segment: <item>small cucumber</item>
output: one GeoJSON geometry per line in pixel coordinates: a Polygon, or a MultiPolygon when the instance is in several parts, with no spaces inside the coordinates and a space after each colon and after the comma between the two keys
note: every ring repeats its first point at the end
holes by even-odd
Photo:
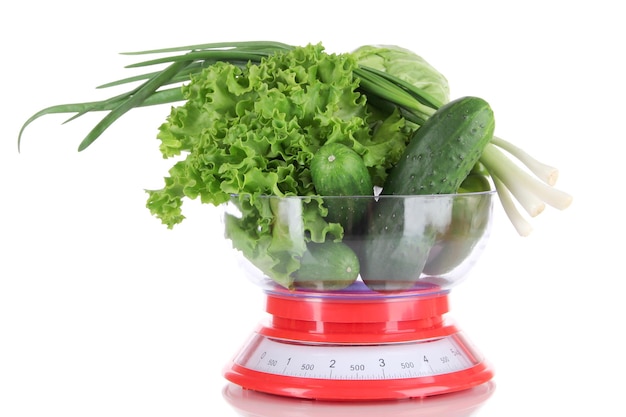
{"type": "MultiPolygon", "coordinates": [[[[487,102],[477,97],[464,97],[445,104],[416,131],[397,165],[391,169],[383,187],[382,194],[399,196],[439,194],[452,194],[457,192],[461,184],[478,162],[484,148],[492,138],[495,122],[492,110],[487,102]]],[[[374,214],[368,228],[368,238],[362,247],[361,276],[367,285],[376,290],[399,290],[412,286],[419,279],[437,235],[441,230],[442,223],[448,215],[448,223],[452,213],[451,204],[444,208],[427,209],[422,213],[414,211],[423,209],[419,203],[413,211],[408,205],[411,199],[399,198],[382,198],[374,207],[374,214]],[[424,216],[439,217],[432,221],[424,216]]]]}
{"type": "Polygon", "coordinates": [[[459,193],[463,193],[482,192],[491,190],[491,184],[487,175],[480,173],[470,173],[466,179],[462,183],[458,191],[459,193]]]}
{"type": "Polygon", "coordinates": [[[301,265],[299,269],[293,273],[293,287],[299,289],[322,290],[337,290],[342,289],[352,284],[358,277],[360,270],[359,260],[355,252],[347,245],[341,242],[328,241],[321,243],[309,243],[301,259],[301,265]]]}
{"type": "Polygon", "coordinates": [[[346,234],[352,234],[356,229],[367,209],[368,199],[349,198],[345,196],[360,196],[373,195],[373,186],[369,172],[361,156],[351,148],[340,143],[333,142],[324,145],[316,152],[311,162],[311,177],[317,193],[322,196],[329,197],[323,200],[329,212],[326,218],[329,222],[341,223],[346,234]]]}

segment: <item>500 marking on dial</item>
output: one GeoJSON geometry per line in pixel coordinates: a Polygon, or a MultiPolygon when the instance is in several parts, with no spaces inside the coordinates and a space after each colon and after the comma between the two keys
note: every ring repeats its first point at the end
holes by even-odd
{"type": "Polygon", "coordinates": [[[426,341],[378,345],[313,345],[289,343],[264,337],[256,334],[254,344],[254,349],[239,357],[235,362],[244,367],[256,371],[285,376],[320,379],[369,380],[413,378],[444,374],[463,370],[474,366],[477,362],[463,351],[452,336],[426,341]]]}

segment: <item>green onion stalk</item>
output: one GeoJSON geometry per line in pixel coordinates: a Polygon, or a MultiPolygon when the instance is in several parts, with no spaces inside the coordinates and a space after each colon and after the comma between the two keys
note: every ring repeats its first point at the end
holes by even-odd
{"type": "MultiPolygon", "coordinates": [[[[184,101],[181,85],[189,81],[192,75],[217,62],[224,61],[243,68],[250,63],[256,63],[273,54],[292,50],[294,46],[278,42],[266,41],[211,43],[122,53],[126,55],[163,55],[158,58],[142,61],[126,66],[126,68],[145,68],[159,65],[165,68],[99,85],[99,89],[138,83],[135,87],[124,93],[99,101],[64,104],[45,108],[32,115],[23,125],[18,136],[18,151],[20,150],[23,133],[26,127],[41,116],[52,114],[73,114],[65,123],[91,112],[108,112],[88,133],[78,146],[78,151],[84,151],[111,125],[131,109],[184,101]]],[[[526,237],[533,229],[520,211],[519,206],[532,218],[543,212],[546,204],[560,210],[567,208],[572,202],[572,196],[554,187],[559,176],[556,168],[541,162],[520,148],[501,138],[494,136],[483,152],[480,161],[491,177],[504,211],[519,234],[526,237]]],[[[379,106],[398,108],[405,119],[419,126],[444,104],[423,90],[389,73],[360,64],[354,71],[354,76],[359,78],[359,87],[368,100],[379,106]]]]}

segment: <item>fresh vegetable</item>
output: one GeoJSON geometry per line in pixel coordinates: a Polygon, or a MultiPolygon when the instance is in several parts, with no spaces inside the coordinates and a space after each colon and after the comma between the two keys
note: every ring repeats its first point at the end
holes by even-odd
{"type": "MultiPolygon", "coordinates": [[[[184,101],[188,99],[180,85],[189,81],[192,76],[220,62],[227,62],[242,69],[253,63],[258,63],[268,57],[298,48],[281,42],[250,41],[212,43],[125,53],[129,55],[159,54],[161,57],[132,64],[129,68],[139,68],[165,64],[166,68],[103,84],[102,88],[124,85],[139,82],[138,86],[126,92],[101,101],[55,105],[38,111],[25,122],[18,135],[18,150],[25,129],[30,123],[47,114],[64,113],[74,113],[70,121],[86,113],[102,111],[109,113],[86,136],[79,146],[79,150],[85,150],[116,120],[132,108],[184,101]]],[[[558,174],[558,170],[537,160],[520,148],[501,138],[494,136],[480,160],[488,169],[506,213],[520,235],[530,234],[531,226],[519,211],[516,201],[532,216],[536,216],[547,203],[561,210],[568,207],[573,199],[570,195],[554,188],[558,174]],[[508,157],[516,158],[529,172],[517,169],[518,165],[508,157]]],[[[368,67],[367,63],[375,65],[376,59],[370,60],[371,56],[376,54],[375,48],[379,48],[382,54],[388,53],[389,47],[368,46],[366,50],[357,54],[363,61],[350,69],[360,92],[364,94],[370,107],[385,115],[395,114],[397,124],[379,120],[373,122],[373,127],[393,128],[389,135],[401,135],[407,121],[418,126],[436,109],[444,104],[419,87],[419,81],[407,81],[400,78],[399,66],[384,64],[384,70],[368,67]]],[[[363,155],[371,171],[375,171],[374,182],[385,175],[385,169],[392,167],[393,155],[403,152],[401,141],[389,140],[370,144],[370,150],[363,155]],[[382,158],[385,153],[390,155],[389,159],[382,158]]],[[[179,193],[173,193],[179,195],[163,205],[171,205],[170,209],[163,208],[170,225],[181,221],[179,193]]],[[[199,195],[187,188],[187,197],[194,198],[199,195]]],[[[174,148],[178,148],[177,138],[172,138],[174,148]]],[[[428,76],[429,67],[425,67],[426,72],[416,71],[428,76]]],[[[179,184],[172,187],[179,188],[185,185],[179,184]]]]}
{"type": "MultiPolygon", "coordinates": [[[[495,123],[494,115],[488,103],[482,99],[474,97],[464,97],[445,104],[417,130],[396,166],[391,169],[382,190],[382,195],[422,195],[455,193],[478,161],[485,146],[493,135],[495,123]]],[[[363,247],[362,278],[370,288],[381,290],[398,290],[412,285],[419,279],[441,226],[440,222],[425,223],[423,228],[415,227],[425,221],[412,218],[404,199],[382,199],[375,205],[373,218],[368,229],[368,237],[363,247]],[[389,268],[389,263],[395,267],[389,268]],[[407,222],[413,223],[410,227],[407,222]]],[[[437,207],[432,216],[437,219],[447,219],[450,207],[437,207]]],[[[416,207],[418,214],[428,219],[429,213],[420,213],[426,207],[416,207]]]]}
{"type": "Polygon", "coordinates": [[[464,97],[448,103],[443,106],[418,130],[405,150],[398,164],[391,169],[383,187],[383,194],[395,195],[434,194],[456,193],[458,189],[482,155],[484,148],[493,136],[495,121],[492,109],[485,100],[475,97],[464,97]]]}
{"type": "Polygon", "coordinates": [[[340,290],[354,283],[359,275],[360,270],[359,259],[353,250],[346,244],[339,242],[328,241],[323,243],[309,243],[301,259],[301,264],[299,268],[293,275],[294,277],[293,286],[299,289],[332,290],[340,290]]]}
{"type": "MultiPolygon", "coordinates": [[[[480,159],[481,167],[488,167],[486,174],[492,178],[504,209],[510,220],[520,235],[525,236],[532,232],[531,224],[521,215],[514,200],[533,218],[542,212],[546,203],[560,210],[567,208],[572,203],[572,198],[569,194],[554,188],[558,177],[558,171],[555,167],[542,163],[519,147],[494,135],[480,159]],[[534,176],[509,159],[501,150],[505,151],[529,170],[534,176]]],[[[356,49],[355,54],[358,64],[382,71],[397,79],[396,83],[403,88],[415,87],[424,91],[423,98],[428,94],[429,102],[437,107],[447,102],[449,94],[447,80],[420,57],[413,53],[397,46],[367,46],[356,49]],[[407,62],[414,62],[413,67],[407,62]]],[[[404,113],[411,121],[416,114],[415,110],[404,113]]],[[[430,110],[426,107],[424,111],[427,115],[430,110]]],[[[419,117],[425,117],[420,112],[419,117]]]]}
{"type": "Polygon", "coordinates": [[[312,158],[311,165],[311,176],[316,190],[320,195],[327,196],[344,196],[373,195],[373,187],[369,172],[361,156],[356,153],[353,149],[340,143],[335,142],[326,144],[319,149],[312,158]]]}
{"type": "MultiPolygon", "coordinates": [[[[485,141],[460,159],[455,152],[463,146],[450,140],[452,129],[438,117],[460,101],[450,102],[447,79],[420,57],[403,48],[392,46],[366,46],[345,54],[327,54],[321,44],[298,47],[276,42],[238,42],[205,44],[137,52],[132,55],[159,54],[157,58],[130,65],[133,69],[164,65],[164,68],[104,84],[102,88],[139,83],[128,91],[102,101],[57,105],[40,110],[24,122],[18,137],[18,151],[25,128],[42,115],[73,112],[70,121],[92,111],[107,113],[78,146],[80,152],[91,146],[113,122],[133,108],[178,102],[158,131],[162,156],[175,159],[161,189],[148,191],[147,208],[169,228],[183,221],[182,204],[186,198],[217,205],[229,202],[240,212],[226,217],[226,234],[251,262],[282,286],[292,288],[309,248],[327,242],[349,242],[357,225],[358,216],[343,219],[332,206],[323,178],[314,179],[313,159],[326,145],[341,144],[359,156],[369,175],[369,185],[363,167],[349,164],[335,177],[344,179],[344,188],[353,193],[366,193],[366,188],[383,189],[381,200],[394,200],[393,194],[464,192],[494,186],[505,210],[520,235],[528,235],[531,226],[521,214],[518,205],[535,217],[547,204],[563,210],[571,203],[571,196],[554,188],[558,170],[542,163],[509,142],[495,136],[486,122],[478,136],[485,141]],[[431,146],[414,138],[428,135],[430,130],[449,140],[426,154],[421,151],[431,146]],[[285,208],[279,199],[297,195],[296,199],[284,199],[291,207],[285,208]],[[347,178],[362,178],[364,186],[351,182],[347,178]]],[[[427,258],[435,239],[453,239],[454,219],[464,219],[474,207],[454,207],[450,204],[423,208],[416,216],[413,199],[407,198],[402,212],[392,210],[416,237],[413,248],[393,240],[378,242],[398,248],[399,257],[416,254],[420,264],[427,258]]],[[[360,264],[361,273],[372,275],[372,266],[360,264]]],[[[459,258],[441,263],[437,270],[459,262],[459,258]]],[[[381,212],[368,212],[364,219],[370,221],[381,212]]],[[[451,124],[466,130],[470,122],[451,124]]]]}
{"type": "MultiPolygon", "coordinates": [[[[436,103],[440,106],[446,103],[450,100],[449,82],[446,78],[422,57],[407,49],[394,45],[382,45],[378,46],[364,45],[351,52],[359,65],[391,74],[428,94],[431,102],[436,103]]],[[[433,111],[431,107],[425,106],[424,117],[432,115],[433,111]]]]}
{"type": "MultiPolygon", "coordinates": [[[[484,176],[478,175],[470,175],[462,184],[475,190],[470,194],[463,197],[454,199],[452,207],[450,222],[443,232],[437,233],[422,272],[426,275],[438,278],[450,273],[468,261],[471,254],[487,233],[492,210],[492,193],[480,193],[480,191],[489,191],[491,187],[484,176]]],[[[468,194],[460,188],[461,194],[468,194]]]]}
{"type": "Polygon", "coordinates": [[[489,180],[488,176],[472,170],[470,173],[461,184],[458,190],[459,193],[463,193],[482,192],[491,190],[491,184],[489,180]]]}
{"type": "Polygon", "coordinates": [[[173,108],[166,122],[160,127],[158,135],[164,157],[175,157],[185,152],[185,158],[175,163],[162,190],[149,190],[148,208],[170,228],[182,220],[181,205],[184,198],[200,198],[203,203],[220,204],[228,200],[231,194],[270,195],[319,195],[311,179],[311,165],[313,157],[324,144],[340,142],[362,155],[363,163],[379,174],[386,166],[393,165],[400,152],[387,152],[394,148],[404,149],[407,134],[399,124],[374,130],[371,125],[386,121],[373,119],[367,107],[365,97],[357,92],[358,80],[352,74],[357,65],[350,55],[325,54],[320,45],[310,45],[262,58],[260,63],[241,67],[220,61],[193,75],[190,83],[182,89],[187,101],[181,106],[173,108]]]}
{"type": "Polygon", "coordinates": [[[224,218],[225,236],[231,243],[246,259],[266,276],[286,288],[293,288],[296,272],[301,268],[301,261],[310,243],[319,243],[341,241],[344,232],[339,224],[326,222],[321,215],[325,212],[322,199],[314,197],[283,198],[275,196],[232,195],[228,202],[228,210],[224,218]]]}
{"type": "Polygon", "coordinates": [[[327,221],[340,223],[348,234],[355,233],[367,209],[370,199],[342,199],[332,198],[332,196],[373,196],[373,186],[369,172],[362,158],[351,147],[335,142],[322,146],[313,157],[311,163],[311,176],[316,192],[324,197],[325,204],[328,209],[327,221]]]}
{"type": "Polygon", "coordinates": [[[454,195],[444,195],[433,196],[399,196],[383,195],[376,201],[367,231],[363,238],[358,252],[361,263],[361,279],[372,290],[386,292],[400,291],[415,287],[419,280],[437,236],[444,233],[450,223],[454,195]]]}

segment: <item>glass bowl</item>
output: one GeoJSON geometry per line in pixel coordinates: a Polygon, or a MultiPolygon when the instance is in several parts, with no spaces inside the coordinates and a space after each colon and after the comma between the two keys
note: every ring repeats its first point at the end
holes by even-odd
{"type": "Polygon", "coordinates": [[[494,191],[443,195],[379,196],[262,196],[234,195],[224,204],[223,217],[224,235],[236,253],[239,265],[249,279],[267,292],[329,296],[368,295],[445,292],[463,280],[484,249],[490,231],[494,191]]]}

